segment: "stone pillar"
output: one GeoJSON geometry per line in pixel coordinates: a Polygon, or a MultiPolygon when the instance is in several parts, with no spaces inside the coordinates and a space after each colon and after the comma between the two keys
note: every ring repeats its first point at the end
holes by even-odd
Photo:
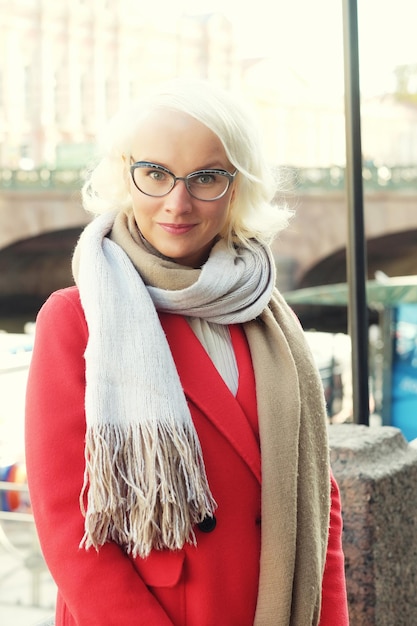
{"type": "Polygon", "coordinates": [[[417,624],[417,442],[407,443],[400,430],[391,426],[371,427],[354,424],[343,424],[329,426],[332,469],[341,490],[344,528],[343,539],[346,564],[346,573],[350,620],[350,626],[409,626],[417,624]]]}

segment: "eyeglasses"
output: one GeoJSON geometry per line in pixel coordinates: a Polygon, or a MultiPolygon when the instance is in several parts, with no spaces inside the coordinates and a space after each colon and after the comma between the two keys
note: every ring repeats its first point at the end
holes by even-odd
{"type": "Polygon", "coordinates": [[[193,172],[184,177],[177,177],[168,169],[160,165],[146,161],[133,162],[133,158],[131,157],[132,163],[130,170],[133,181],[138,190],[146,195],[154,197],[162,197],[168,194],[174,187],[177,181],[183,181],[190,195],[196,199],[204,201],[212,201],[222,198],[228,190],[230,185],[234,180],[237,173],[237,170],[232,174],[225,170],[221,169],[204,169],[193,172]]]}

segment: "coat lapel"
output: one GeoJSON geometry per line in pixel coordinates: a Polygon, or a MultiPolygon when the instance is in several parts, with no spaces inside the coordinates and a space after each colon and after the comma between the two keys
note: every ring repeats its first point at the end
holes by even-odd
{"type": "MultiPolygon", "coordinates": [[[[161,313],[160,318],[172,352],[186,397],[214,424],[217,429],[232,445],[249,467],[257,479],[261,482],[260,456],[259,444],[249,420],[238,401],[229,390],[204,349],[184,318],[180,316],[161,313]]],[[[234,344],[239,370],[241,370],[242,355],[238,344],[234,344]]],[[[239,389],[238,398],[244,399],[245,389],[239,389]]]]}

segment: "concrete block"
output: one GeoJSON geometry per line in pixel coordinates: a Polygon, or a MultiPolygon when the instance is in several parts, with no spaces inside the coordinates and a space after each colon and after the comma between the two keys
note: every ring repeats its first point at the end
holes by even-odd
{"type": "Polygon", "coordinates": [[[408,443],[399,429],[388,426],[369,427],[355,424],[343,424],[329,426],[332,469],[341,490],[344,528],[343,534],[350,621],[350,626],[409,626],[417,624],[417,446],[415,442],[408,443]]]}

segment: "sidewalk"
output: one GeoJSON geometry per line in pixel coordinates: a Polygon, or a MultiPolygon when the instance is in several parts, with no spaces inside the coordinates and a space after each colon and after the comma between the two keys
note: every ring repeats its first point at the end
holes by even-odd
{"type": "Polygon", "coordinates": [[[0,626],[36,626],[42,623],[54,614],[56,588],[40,554],[33,523],[23,522],[0,521],[0,626]]]}

